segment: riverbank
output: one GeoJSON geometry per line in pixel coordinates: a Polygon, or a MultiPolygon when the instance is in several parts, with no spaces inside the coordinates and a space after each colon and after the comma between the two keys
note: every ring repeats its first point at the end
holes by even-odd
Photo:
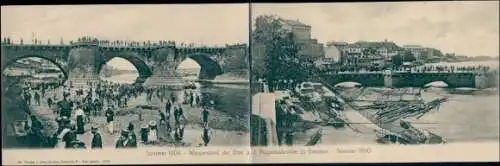
{"type": "MultiPolygon", "coordinates": [[[[150,103],[146,102],[146,95],[141,95],[138,97],[130,100],[127,108],[117,109],[115,112],[115,122],[114,133],[109,133],[106,127],[106,120],[103,114],[96,116],[91,115],[91,122],[84,125],[85,133],[80,138],[86,145],[90,145],[92,137],[90,130],[91,125],[98,125],[99,131],[103,138],[103,146],[108,147],[114,147],[120,131],[126,128],[130,122],[135,126],[135,133],[139,136],[139,130],[141,125],[146,124],[150,121],[156,121],[158,125],[158,136],[161,142],[160,146],[199,146],[203,141],[201,137],[203,132],[202,123],[202,115],[200,107],[191,107],[183,103],[184,114],[187,123],[184,129],[184,136],[182,142],[173,141],[174,132],[167,132],[166,126],[160,123],[160,117],[158,109],[145,109],[136,107],[140,105],[149,105],[158,108],[164,112],[164,103],[161,103],[158,98],[154,98],[150,103]],[[139,120],[139,113],[141,117],[139,120]]],[[[211,131],[211,140],[208,146],[246,146],[249,144],[248,131],[248,121],[241,120],[242,117],[235,117],[231,114],[215,110],[211,110],[209,115],[209,119],[208,125],[211,131]]],[[[32,112],[41,121],[45,128],[42,132],[47,136],[51,136],[56,132],[57,126],[55,119],[56,115],[48,107],[44,99],[40,105],[31,105],[32,112]]],[[[47,96],[51,96],[55,93],[58,94],[63,91],[60,88],[54,91],[47,92],[47,96]]],[[[172,127],[174,119],[172,115],[170,121],[172,127]]],[[[182,92],[177,92],[178,96],[182,92]]],[[[75,120],[73,114],[72,119],[75,120]]]]}

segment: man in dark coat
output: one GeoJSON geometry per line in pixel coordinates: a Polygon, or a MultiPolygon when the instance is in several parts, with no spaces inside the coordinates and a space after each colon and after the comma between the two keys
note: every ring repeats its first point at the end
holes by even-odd
{"type": "Polygon", "coordinates": [[[167,113],[168,114],[169,114],[171,110],[172,104],[168,99],[165,105],[165,110],[167,113]]]}
{"type": "Polygon", "coordinates": [[[148,140],[148,135],[149,135],[148,131],[149,127],[147,124],[143,124],[141,127],[140,136],[141,134],[141,141],[145,144],[147,144],[148,140]]]}
{"type": "Polygon", "coordinates": [[[134,129],[134,125],[130,122],[127,128],[129,133],[128,140],[130,141],[128,141],[126,146],[129,148],[136,148],[137,146],[137,139],[134,129]]]}
{"type": "Polygon", "coordinates": [[[115,148],[127,148],[128,141],[129,141],[128,139],[129,133],[127,129],[123,129],[121,133],[121,135],[119,139],[118,139],[116,143],[115,148]]]}
{"type": "Polygon", "coordinates": [[[72,105],[70,101],[66,98],[68,97],[64,97],[63,100],[61,100],[58,104],[60,111],[59,111],[61,118],[62,116],[71,117],[71,109],[72,105]]]}
{"type": "Polygon", "coordinates": [[[102,102],[100,100],[96,99],[95,99],[93,103],[94,103],[93,108],[94,106],[94,116],[101,115],[102,106],[102,102]]]}
{"type": "Polygon", "coordinates": [[[93,126],[91,129],[91,133],[93,134],[91,145],[92,150],[93,149],[102,148],[102,139],[101,135],[98,131],[98,130],[97,126],[93,126]]]}
{"type": "Polygon", "coordinates": [[[30,143],[32,147],[40,147],[42,142],[43,136],[41,132],[42,128],[43,130],[43,126],[42,123],[35,117],[37,116],[32,115],[30,116],[31,120],[31,129],[29,133],[29,137],[30,143]]]}
{"type": "Polygon", "coordinates": [[[37,92],[34,93],[34,98],[37,105],[41,105],[40,104],[41,97],[40,94],[37,92]]]}
{"type": "Polygon", "coordinates": [[[200,106],[200,95],[196,95],[195,102],[196,100],[196,105],[199,106],[200,106]]]}
{"type": "Polygon", "coordinates": [[[203,128],[203,130],[202,139],[204,143],[204,146],[207,146],[210,141],[211,137],[210,139],[210,133],[208,127],[207,127],[203,128]]]}
{"type": "Polygon", "coordinates": [[[209,113],[207,108],[205,106],[202,111],[202,116],[203,124],[206,125],[208,124],[208,119],[209,113]]]}
{"type": "Polygon", "coordinates": [[[63,138],[63,140],[65,143],[65,148],[73,148],[73,144],[72,144],[76,139],[77,141],[76,131],[76,127],[75,125],[71,125],[70,131],[65,134],[63,138]]]}
{"type": "Polygon", "coordinates": [[[160,117],[160,124],[166,124],[167,120],[166,121],[166,116],[164,112],[160,110],[158,110],[160,117]]]}
{"type": "Polygon", "coordinates": [[[47,99],[47,103],[49,108],[52,108],[53,101],[52,97],[48,97],[47,99]]]}

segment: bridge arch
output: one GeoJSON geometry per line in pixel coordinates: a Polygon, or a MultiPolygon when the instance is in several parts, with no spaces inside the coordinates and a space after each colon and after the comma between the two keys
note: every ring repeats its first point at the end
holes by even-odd
{"type": "Polygon", "coordinates": [[[152,75],[152,70],[150,66],[137,54],[136,53],[124,52],[114,52],[116,53],[108,54],[104,54],[103,60],[101,62],[97,68],[97,73],[100,73],[105,64],[111,60],[115,58],[120,58],[124,59],[129,62],[135,67],[139,74],[139,76],[136,80],[136,83],[145,81],[146,79],[152,75]]]}
{"type": "Polygon", "coordinates": [[[26,55],[18,56],[14,58],[6,59],[8,58],[2,59],[2,72],[14,63],[19,60],[27,58],[34,58],[34,57],[46,60],[58,67],[63,74],[65,80],[67,80],[68,76],[67,67],[56,60],[39,54],[28,54],[26,55]]]}
{"type": "Polygon", "coordinates": [[[446,88],[450,86],[450,82],[449,84],[446,80],[432,80],[434,81],[429,81],[425,83],[424,83],[423,87],[426,88],[431,87],[442,88],[446,88]]]}
{"type": "MultiPolygon", "coordinates": [[[[211,58],[211,54],[205,53],[190,53],[192,54],[188,54],[184,59],[181,60],[183,61],[188,58],[192,59],[200,65],[200,72],[199,79],[213,79],[218,75],[222,74],[223,72],[221,65],[215,60],[211,58]]],[[[174,67],[177,69],[178,67],[179,66],[174,67]]]]}
{"type": "Polygon", "coordinates": [[[359,87],[363,86],[363,84],[359,82],[355,81],[341,81],[343,82],[339,82],[334,85],[334,87],[339,87],[350,88],[359,87]]]}

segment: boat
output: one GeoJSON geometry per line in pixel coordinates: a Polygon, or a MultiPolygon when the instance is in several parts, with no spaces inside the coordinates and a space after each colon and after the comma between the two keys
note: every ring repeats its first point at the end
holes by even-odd
{"type": "Polygon", "coordinates": [[[426,129],[421,129],[413,126],[410,122],[401,119],[401,126],[405,129],[399,132],[392,132],[388,130],[384,129],[380,129],[376,131],[377,142],[388,144],[395,144],[393,143],[400,144],[442,144],[447,142],[444,139],[444,138],[433,132],[426,129]]]}
{"type": "Polygon", "coordinates": [[[330,109],[330,118],[327,122],[327,124],[332,126],[336,128],[340,128],[345,127],[346,121],[346,119],[342,112],[334,109],[330,109]]]}

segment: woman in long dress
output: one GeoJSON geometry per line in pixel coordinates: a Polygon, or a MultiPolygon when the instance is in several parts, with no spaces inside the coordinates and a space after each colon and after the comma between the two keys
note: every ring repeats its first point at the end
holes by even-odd
{"type": "Polygon", "coordinates": [[[150,127],[148,135],[148,142],[150,142],[152,144],[157,144],[158,142],[157,132],[157,128],[156,121],[152,120],[154,121],[150,121],[149,126],[150,127]]]}
{"type": "Polygon", "coordinates": [[[78,105],[76,111],[75,110],[76,121],[76,125],[77,129],[76,130],[76,134],[84,134],[84,118],[85,114],[83,110],[82,111],[82,106],[80,105],[78,105]]]}

